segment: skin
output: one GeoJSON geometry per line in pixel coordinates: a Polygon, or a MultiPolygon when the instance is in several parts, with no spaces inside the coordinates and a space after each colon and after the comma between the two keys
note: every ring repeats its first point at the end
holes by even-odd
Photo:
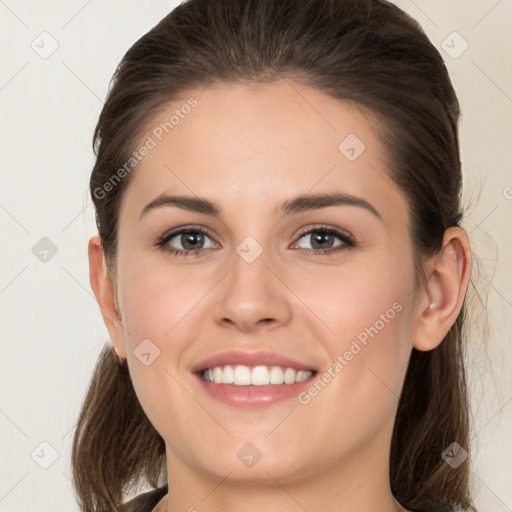
{"type": "MultiPolygon", "coordinates": [[[[166,442],[170,493],[153,510],[166,511],[280,511],[319,510],[391,512],[402,509],[391,495],[388,468],[390,443],[398,399],[412,348],[431,350],[441,342],[460,312],[472,264],[467,234],[458,227],[446,231],[441,252],[424,263],[428,282],[416,287],[409,227],[410,217],[405,196],[388,177],[371,115],[288,79],[266,85],[214,83],[204,90],[190,92],[199,103],[138,165],[122,200],[115,272],[109,275],[98,235],[89,242],[90,276],[110,337],[120,356],[127,359],[137,396],[150,420],[166,442]],[[397,302],[402,308],[307,405],[293,398],[260,409],[240,409],[218,402],[204,392],[189,369],[208,356],[227,349],[273,350],[326,371],[364,329],[371,326],[397,302]],[[340,205],[278,217],[276,208],[298,194],[347,193],[371,203],[381,217],[360,206],[340,205]],[[156,240],[172,229],[191,224],[203,226],[210,232],[199,255],[175,256],[156,246],[156,240]],[[171,206],[158,207],[141,217],[142,209],[162,193],[205,197],[223,209],[220,218],[171,206]],[[345,230],[357,243],[351,248],[335,237],[330,244],[344,249],[329,255],[318,254],[310,234],[301,234],[322,225],[345,230]],[[356,134],[367,148],[355,161],[349,161],[337,147],[350,134],[356,134]],[[133,354],[137,346],[148,337],[160,349],[160,356],[146,367],[133,354]],[[254,237],[264,252],[250,264],[235,251],[247,236],[254,237]],[[240,462],[236,453],[249,441],[261,452],[261,459],[250,469],[240,462]]],[[[180,105],[177,101],[163,109],[141,141],[180,105]]],[[[178,235],[169,243],[182,250],[178,235]]]]}

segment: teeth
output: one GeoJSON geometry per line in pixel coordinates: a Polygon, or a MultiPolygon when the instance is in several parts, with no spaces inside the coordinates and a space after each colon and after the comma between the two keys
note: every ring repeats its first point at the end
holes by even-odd
{"type": "Polygon", "coordinates": [[[221,379],[217,380],[216,378],[215,382],[221,382],[225,384],[233,384],[234,382],[234,371],[232,367],[231,366],[227,366],[222,370],[221,371],[221,379]]]}
{"type": "Polygon", "coordinates": [[[281,367],[275,366],[271,368],[270,374],[269,376],[270,384],[283,384],[284,382],[284,373],[281,367]]]}
{"type": "Polygon", "coordinates": [[[252,369],[251,375],[251,385],[268,385],[270,382],[270,377],[268,368],[265,366],[257,366],[252,369]]]}
{"type": "Polygon", "coordinates": [[[296,374],[295,370],[291,368],[287,368],[285,372],[284,373],[284,380],[285,384],[291,384],[295,382],[295,378],[296,374]]]}
{"type": "Polygon", "coordinates": [[[312,374],[312,372],[310,371],[305,371],[301,370],[297,372],[295,379],[296,382],[302,382],[308,379],[312,374]]]}
{"type": "Polygon", "coordinates": [[[217,384],[232,384],[240,386],[255,385],[253,386],[290,384],[303,382],[312,376],[313,371],[296,370],[292,368],[284,368],[277,366],[270,367],[262,366],[249,367],[242,365],[237,365],[233,368],[231,365],[213,367],[203,371],[202,376],[205,381],[211,382],[217,384]]]}
{"type": "MultiPolygon", "coordinates": [[[[234,379],[233,383],[237,385],[251,385],[251,372],[249,368],[241,365],[237,365],[234,369],[234,379]]],[[[214,382],[223,383],[223,378],[221,381],[219,378],[219,381],[215,380],[214,382]]],[[[221,369],[222,372],[222,368],[221,369]]]]}

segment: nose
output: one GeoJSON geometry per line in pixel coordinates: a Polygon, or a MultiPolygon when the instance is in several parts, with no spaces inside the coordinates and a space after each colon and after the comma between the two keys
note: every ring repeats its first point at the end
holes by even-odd
{"type": "Polygon", "coordinates": [[[236,253],[234,255],[232,268],[218,288],[220,294],[214,307],[213,314],[216,322],[226,327],[235,328],[244,332],[250,332],[262,328],[268,329],[287,324],[291,317],[291,307],[290,300],[292,293],[284,283],[286,282],[285,276],[281,276],[277,265],[272,265],[266,251],[264,251],[255,261],[249,262],[245,260],[236,253]]]}

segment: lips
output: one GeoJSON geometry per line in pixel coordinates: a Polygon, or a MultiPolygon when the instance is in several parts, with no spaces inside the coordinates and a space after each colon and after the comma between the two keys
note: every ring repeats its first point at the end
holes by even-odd
{"type": "Polygon", "coordinates": [[[232,350],[216,354],[203,360],[191,368],[194,376],[194,380],[207,395],[230,406],[253,409],[257,409],[281,402],[285,400],[294,399],[308,385],[318,372],[316,368],[310,364],[275,352],[261,351],[250,352],[237,350],[232,350]]]}

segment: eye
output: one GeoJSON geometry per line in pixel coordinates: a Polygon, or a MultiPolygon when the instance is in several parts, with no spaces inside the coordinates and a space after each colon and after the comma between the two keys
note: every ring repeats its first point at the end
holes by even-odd
{"type": "Polygon", "coordinates": [[[166,234],[158,240],[157,245],[168,253],[183,256],[194,255],[205,249],[214,248],[219,247],[219,243],[215,242],[205,229],[201,227],[188,226],[173,230],[172,232],[166,234]]]}
{"type": "MultiPolygon", "coordinates": [[[[355,246],[355,243],[351,236],[347,233],[339,229],[328,226],[320,226],[308,230],[300,236],[299,240],[305,239],[306,241],[309,237],[308,247],[302,248],[301,252],[308,254],[329,254],[355,246]],[[339,243],[336,243],[336,239],[338,239],[339,243]]],[[[292,248],[297,248],[297,241],[292,248]]]]}
{"type": "MultiPolygon", "coordinates": [[[[156,245],[167,253],[179,256],[197,255],[202,251],[206,249],[218,249],[220,246],[212,237],[205,228],[198,226],[186,226],[175,229],[159,238],[156,245]]],[[[347,233],[339,229],[328,226],[319,226],[302,233],[299,240],[307,240],[309,237],[309,247],[300,247],[297,242],[292,246],[293,250],[299,248],[301,253],[318,255],[319,254],[330,254],[353,247],[356,245],[352,237],[347,233]]]]}

